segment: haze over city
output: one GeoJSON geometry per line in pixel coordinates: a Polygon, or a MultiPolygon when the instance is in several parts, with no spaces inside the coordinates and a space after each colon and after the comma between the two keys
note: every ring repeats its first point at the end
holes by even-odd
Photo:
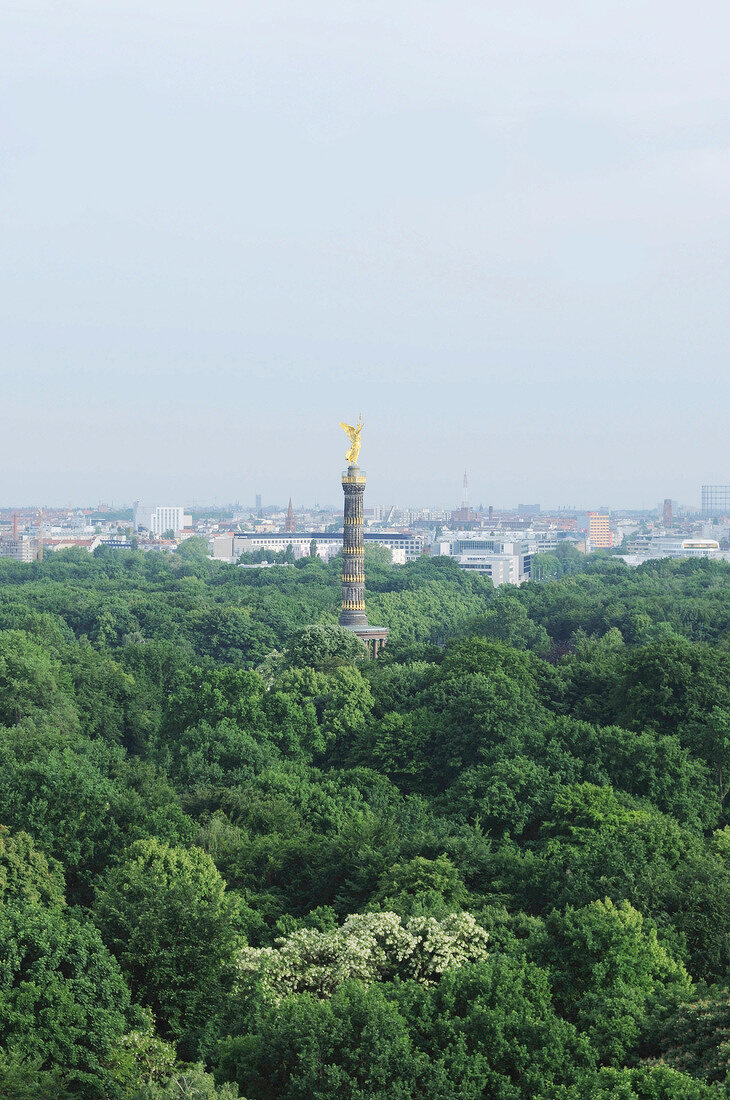
{"type": "Polygon", "coordinates": [[[666,496],[698,505],[700,483],[730,482],[726,427],[729,252],[730,110],[726,55],[728,11],[718,3],[656,4],[297,3],[81,2],[63,6],[24,0],[5,11],[2,68],[6,162],[1,187],[4,253],[0,308],[5,353],[0,504],[173,498],[177,500],[337,502],[344,447],[337,421],[364,415],[363,457],[372,501],[454,507],[468,467],[473,503],[653,507],[666,496]]]}

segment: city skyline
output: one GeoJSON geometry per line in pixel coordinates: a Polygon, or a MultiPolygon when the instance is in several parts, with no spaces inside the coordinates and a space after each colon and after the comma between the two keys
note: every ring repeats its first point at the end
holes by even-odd
{"type": "MultiPolygon", "coordinates": [[[[198,511],[224,509],[241,511],[278,509],[285,512],[291,502],[295,512],[340,512],[340,504],[305,489],[305,494],[297,499],[286,489],[283,497],[268,496],[256,485],[227,498],[211,492],[195,496],[190,493],[137,493],[132,497],[114,499],[113,495],[101,493],[94,499],[73,499],[69,497],[42,500],[0,499],[0,511],[50,508],[58,510],[133,510],[139,505],[165,504],[198,511]]],[[[510,501],[505,499],[500,487],[498,496],[481,497],[479,481],[473,493],[470,475],[467,494],[469,508],[486,512],[491,507],[497,514],[524,511],[527,515],[534,509],[543,514],[596,511],[661,512],[668,498],[661,494],[654,500],[643,501],[639,506],[625,501],[610,502],[603,498],[573,501],[539,500],[524,493],[510,501]]],[[[383,497],[373,500],[368,507],[454,512],[457,520],[463,507],[465,488],[463,474],[451,499],[437,500],[433,498],[396,500],[383,497]]],[[[723,482],[716,485],[696,485],[693,498],[682,499],[673,494],[671,498],[673,506],[687,512],[700,514],[704,509],[706,489],[723,490],[730,500],[730,484],[723,482]]],[[[298,478],[290,479],[287,484],[298,482],[298,478]]]]}
{"type": "MultiPolygon", "coordinates": [[[[287,502],[265,499],[257,492],[253,500],[245,499],[226,500],[210,497],[195,499],[188,497],[164,498],[164,506],[205,514],[223,511],[242,514],[259,511],[265,515],[272,512],[285,515],[290,504],[295,514],[338,514],[341,510],[336,502],[303,500],[287,502]]],[[[585,514],[595,512],[661,514],[668,498],[663,498],[640,507],[608,504],[604,502],[547,504],[539,502],[470,501],[472,512],[486,515],[490,508],[496,516],[514,514],[526,518],[533,515],[538,519],[563,514],[585,514]]],[[[0,513],[42,511],[78,513],[87,512],[102,514],[126,511],[133,513],[138,505],[152,506],[149,497],[142,501],[102,499],[96,502],[60,500],[56,502],[0,501],[0,513]]],[[[443,504],[433,502],[395,501],[376,500],[369,504],[366,512],[394,509],[399,512],[420,512],[429,511],[448,514],[457,525],[461,522],[460,509],[454,500],[443,504]]],[[[672,497],[672,504],[679,512],[700,516],[705,509],[695,501],[682,501],[672,497]]],[[[155,507],[159,506],[155,497],[155,507]]]]}

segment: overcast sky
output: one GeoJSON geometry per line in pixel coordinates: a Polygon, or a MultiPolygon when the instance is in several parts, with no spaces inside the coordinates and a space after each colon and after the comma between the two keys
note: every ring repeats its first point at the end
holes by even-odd
{"type": "Polygon", "coordinates": [[[651,507],[664,496],[697,503],[702,481],[730,482],[729,398],[730,145],[729,8],[723,1],[568,0],[330,0],[5,0],[0,37],[4,165],[0,182],[2,373],[0,396],[0,503],[253,501],[338,502],[346,441],[337,421],[366,418],[361,463],[368,472],[368,503],[457,505],[466,467],[473,503],[651,507]]]}

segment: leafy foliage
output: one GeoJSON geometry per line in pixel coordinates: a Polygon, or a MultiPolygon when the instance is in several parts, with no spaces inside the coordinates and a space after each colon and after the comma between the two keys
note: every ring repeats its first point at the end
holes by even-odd
{"type": "Polygon", "coordinates": [[[586,1097],[701,1100],[728,1095],[730,920],[730,567],[722,563],[666,561],[630,570],[612,558],[564,553],[540,565],[541,583],[499,589],[443,559],[392,567],[387,554],[368,553],[368,614],[390,628],[388,647],[375,664],[352,633],[336,626],[340,563],[311,557],[268,569],[242,569],[210,561],[201,543],[189,539],[178,553],[68,551],[31,564],[0,561],[0,1097],[154,1100],[173,1096],[273,1098],[582,1100],[586,1097]]]}
{"type": "Polygon", "coordinates": [[[133,843],[123,861],[109,869],[99,889],[95,908],[96,920],[122,968],[134,998],[152,1009],[165,1035],[179,1038],[203,1027],[223,996],[235,943],[235,908],[225,893],[225,885],[209,856],[198,848],[176,849],[154,838],[133,843]]]}

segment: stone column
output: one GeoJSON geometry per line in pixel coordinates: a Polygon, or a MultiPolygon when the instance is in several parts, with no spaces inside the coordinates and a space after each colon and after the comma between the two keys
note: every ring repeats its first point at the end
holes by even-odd
{"type": "Polygon", "coordinates": [[[365,473],[357,466],[350,466],[342,475],[344,499],[343,563],[342,568],[342,607],[339,619],[340,626],[352,627],[368,627],[364,599],[365,573],[364,565],[363,500],[366,481],[365,473]]]}

